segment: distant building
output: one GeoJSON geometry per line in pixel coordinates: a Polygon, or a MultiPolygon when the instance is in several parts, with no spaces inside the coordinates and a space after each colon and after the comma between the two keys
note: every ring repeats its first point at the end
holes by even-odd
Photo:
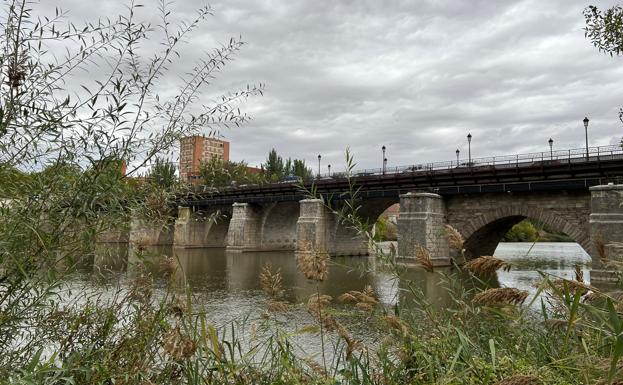
{"type": "Polygon", "coordinates": [[[180,165],[179,170],[181,180],[191,182],[195,179],[199,179],[199,170],[201,162],[206,162],[215,156],[224,161],[229,161],[229,142],[223,140],[202,136],[189,136],[181,139],[180,148],[180,165]]]}

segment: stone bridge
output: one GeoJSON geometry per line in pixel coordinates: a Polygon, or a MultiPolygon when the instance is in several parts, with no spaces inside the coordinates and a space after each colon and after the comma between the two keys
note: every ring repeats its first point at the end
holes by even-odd
{"type": "Polygon", "coordinates": [[[445,224],[453,225],[466,239],[464,255],[468,258],[492,254],[503,235],[515,224],[526,218],[534,219],[574,239],[592,257],[594,269],[599,269],[604,257],[623,261],[623,151],[618,147],[606,151],[602,148],[592,149],[588,157],[583,149],[576,157],[569,149],[567,158],[550,155],[550,159],[514,156],[495,160],[450,163],[420,167],[397,168],[392,174],[381,171],[360,173],[357,178],[324,177],[314,180],[315,198],[301,191],[303,186],[279,183],[270,185],[233,188],[178,197],[178,215],[174,223],[147,223],[136,220],[131,225],[129,241],[134,244],[150,245],[167,244],[183,248],[206,247],[224,247],[231,252],[287,250],[301,252],[311,249],[324,251],[332,255],[367,255],[370,248],[362,231],[368,231],[385,210],[396,203],[400,204],[398,223],[398,257],[413,259],[417,245],[426,247],[436,265],[447,265],[460,256],[449,249],[446,237],[445,224]],[[357,184],[357,216],[364,225],[358,229],[337,213],[348,204],[350,183],[357,184]]]}
{"type": "MultiPolygon", "coordinates": [[[[400,203],[398,223],[398,257],[413,259],[417,245],[426,247],[435,265],[449,265],[453,257],[459,262],[460,256],[448,248],[445,225],[450,224],[465,237],[465,257],[470,258],[483,255],[492,255],[501,238],[515,224],[526,218],[537,220],[557,231],[565,233],[583,247],[593,260],[593,268],[600,268],[603,255],[618,260],[622,259],[620,243],[623,243],[623,185],[612,184],[566,190],[542,191],[536,188],[531,191],[441,194],[432,192],[409,192],[395,196],[370,198],[359,201],[358,215],[367,230],[390,205],[400,203]]],[[[205,207],[180,207],[175,223],[157,225],[134,221],[130,233],[130,242],[146,245],[169,244],[183,248],[223,247],[232,252],[259,251],[291,251],[322,250],[333,256],[344,255],[367,255],[369,248],[367,238],[336,213],[344,203],[339,201],[328,204],[326,199],[306,199],[295,201],[260,203],[234,203],[230,205],[216,205],[205,207]]]]}

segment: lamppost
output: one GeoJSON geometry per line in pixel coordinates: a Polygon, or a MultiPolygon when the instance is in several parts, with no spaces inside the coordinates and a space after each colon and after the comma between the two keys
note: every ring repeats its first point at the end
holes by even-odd
{"type": "Polygon", "coordinates": [[[386,147],[384,144],[382,147],[383,162],[382,173],[384,176],[385,172],[385,168],[386,156],[385,158],[386,147]]]}
{"type": "Polygon", "coordinates": [[[387,158],[384,158],[383,161],[383,174],[385,174],[386,170],[387,158]]]}
{"type": "Polygon", "coordinates": [[[455,154],[456,152],[457,167],[459,166],[459,159],[460,151],[461,150],[457,149],[456,150],[455,154]]]}
{"type": "Polygon", "coordinates": [[[318,178],[320,178],[321,168],[320,170],[321,156],[319,153],[318,158],[318,178]]]}
{"type": "Polygon", "coordinates": [[[586,152],[586,158],[588,162],[589,157],[588,140],[587,127],[588,129],[589,120],[586,116],[583,120],[583,122],[585,129],[585,134],[586,152]]]}
{"type": "Polygon", "coordinates": [[[471,141],[472,137],[471,133],[468,133],[467,137],[468,141],[468,158],[470,168],[472,166],[471,155],[471,141]]]}
{"type": "Polygon", "coordinates": [[[332,165],[328,164],[328,175],[330,178],[331,174],[331,166],[332,165]]]}
{"type": "Polygon", "coordinates": [[[552,138],[551,137],[548,141],[550,149],[550,160],[553,160],[553,142],[554,142],[552,138]]]}

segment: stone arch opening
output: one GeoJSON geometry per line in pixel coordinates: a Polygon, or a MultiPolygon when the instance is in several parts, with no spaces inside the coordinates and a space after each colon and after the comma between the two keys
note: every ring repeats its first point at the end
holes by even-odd
{"type": "Polygon", "coordinates": [[[480,215],[472,220],[468,229],[460,230],[466,240],[464,245],[466,258],[469,259],[485,255],[493,255],[498,245],[512,227],[525,219],[530,219],[541,222],[550,228],[558,232],[563,233],[572,239],[582,247],[586,253],[590,254],[590,241],[588,232],[578,226],[553,215],[552,213],[534,212],[518,212],[506,216],[480,215]],[[479,223],[481,226],[473,226],[474,223],[479,223]]]}
{"type": "MultiPolygon", "coordinates": [[[[362,235],[358,233],[358,229],[354,228],[352,224],[343,221],[335,215],[332,215],[329,230],[330,245],[329,250],[330,254],[336,256],[360,256],[369,254],[368,246],[368,240],[362,235]]],[[[362,223],[367,226],[366,230],[371,231],[378,218],[389,208],[399,203],[399,197],[384,197],[380,198],[372,198],[366,199],[360,202],[360,207],[357,214],[362,223]]],[[[337,200],[334,204],[338,210],[340,205],[344,203],[337,200]]]]}
{"type": "Polygon", "coordinates": [[[296,250],[296,227],[299,215],[300,207],[299,202],[281,202],[275,203],[266,208],[262,219],[261,234],[261,250],[296,250]]]}
{"type": "Polygon", "coordinates": [[[227,237],[232,214],[229,212],[218,212],[213,214],[209,220],[211,222],[208,229],[205,234],[204,243],[207,247],[224,248],[227,244],[227,237]]]}

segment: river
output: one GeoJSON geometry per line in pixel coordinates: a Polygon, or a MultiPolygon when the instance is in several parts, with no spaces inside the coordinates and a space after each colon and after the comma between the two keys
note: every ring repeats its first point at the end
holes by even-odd
{"type": "MultiPolygon", "coordinates": [[[[259,277],[263,266],[270,265],[274,271],[280,270],[285,291],[284,299],[293,305],[288,312],[275,317],[285,330],[296,335],[294,339],[302,355],[317,356],[319,352],[317,336],[312,333],[296,334],[296,331],[314,323],[305,306],[309,297],[318,291],[336,298],[350,290],[362,290],[367,286],[372,287],[380,303],[390,312],[397,303],[408,307],[413,298],[405,288],[410,284],[419,287],[425,299],[434,306],[452,306],[452,299],[444,288],[451,281],[460,280],[468,289],[476,280],[451,268],[439,269],[444,274],[430,274],[419,268],[403,269],[398,278],[373,257],[343,257],[330,259],[328,279],[318,284],[307,280],[298,270],[293,252],[263,252],[229,253],[222,249],[181,249],[161,248],[152,250],[144,262],[156,276],[160,273],[158,261],[162,255],[172,255],[178,260],[177,287],[183,287],[185,283],[192,289],[194,306],[204,309],[208,319],[225,334],[233,322],[243,329],[243,334],[248,335],[261,320],[266,307],[267,297],[261,290],[259,277]]],[[[488,284],[492,286],[513,287],[528,290],[533,296],[536,292],[535,283],[540,280],[539,271],[559,277],[573,278],[575,265],[580,264],[586,280],[590,280],[589,257],[576,243],[501,243],[494,254],[511,263],[514,267],[509,271],[498,271],[488,284]]],[[[96,291],[127,287],[131,277],[137,274],[137,259],[127,259],[128,252],[127,245],[115,247],[108,246],[101,248],[92,265],[75,279],[72,285],[87,286],[96,291]]],[[[382,337],[371,332],[365,317],[346,317],[342,320],[355,338],[372,345],[382,337]]],[[[157,280],[156,295],[164,293],[164,280],[157,280]]],[[[335,300],[334,305],[338,310],[342,304],[335,300]]]]}

